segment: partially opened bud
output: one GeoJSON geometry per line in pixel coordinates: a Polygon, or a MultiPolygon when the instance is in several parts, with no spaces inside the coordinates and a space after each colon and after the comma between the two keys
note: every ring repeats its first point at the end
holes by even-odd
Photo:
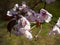
{"type": "Polygon", "coordinates": [[[7,16],[12,16],[10,12],[11,11],[7,11],[7,16]]]}
{"type": "Polygon", "coordinates": [[[15,4],[15,7],[19,7],[19,5],[17,4],[15,4]]]}

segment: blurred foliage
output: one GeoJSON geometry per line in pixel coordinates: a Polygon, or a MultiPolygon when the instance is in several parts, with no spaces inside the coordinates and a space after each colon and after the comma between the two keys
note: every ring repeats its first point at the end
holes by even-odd
{"type": "MultiPolygon", "coordinates": [[[[44,3],[41,2],[39,2],[40,0],[0,0],[0,18],[1,20],[0,20],[0,45],[60,45],[60,35],[57,35],[57,36],[52,36],[50,37],[48,36],[48,33],[52,29],[52,27],[60,16],[60,0],[56,0],[56,2],[50,4],[47,4],[47,6],[46,6],[46,10],[48,10],[54,16],[52,17],[52,21],[48,24],[46,23],[43,24],[42,32],[40,33],[40,35],[39,35],[37,40],[34,40],[34,37],[33,40],[29,40],[23,36],[16,36],[12,34],[12,36],[11,37],[9,37],[9,33],[7,32],[6,26],[7,26],[7,24],[9,22],[3,21],[4,17],[6,16],[6,12],[7,12],[7,10],[9,10],[14,7],[14,4],[18,3],[19,5],[21,5],[22,1],[26,1],[27,5],[32,9],[37,12],[42,8],[43,8],[44,5],[44,3]],[[36,6],[34,6],[36,4],[36,6]],[[33,7],[35,7],[33,8],[33,7]],[[37,4],[36,3],[37,3],[37,4]]],[[[32,35],[35,36],[39,31],[41,29],[36,27],[34,29],[32,29],[32,35]]]]}

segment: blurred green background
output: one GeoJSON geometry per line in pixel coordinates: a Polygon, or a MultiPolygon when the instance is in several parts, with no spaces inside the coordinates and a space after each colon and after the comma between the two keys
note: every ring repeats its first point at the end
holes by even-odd
{"type": "MultiPolygon", "coordinates": [[[[16,36],[12,34],[12,36],[10,37],[8,32],[7,31],[6,27],[9,21],[9,19],[7,22],[6,17],[7,10],[9,10],[13,8],[14,6],[14,4],[19,3],[17,4],[21,5],[22,1],[26,1],[27,5],[36,12],[37,12],[42,8],[44,7],[44,3],[42,2],[40,1],[42,0],[0,0],[0,45],[60,45],[60,35],[55,35],[57,36],[52,35],[50,38],[48,34],[49,32],[55,24],[57,20],[60,16],[60,0],[56,0],[54,3],[48,4],[46,6],[46,10],[50,12],[53,16],[52,21],[49,23],[48,24],[46,23],[43,24],[42,32],[40,33],[36,41],[33,39],[34,40],[30,40],[26,38],[23,36],[16,36]],[[37,5],[34,4],[37,3],[37,5]]],[[[32,29],[32,34],[33,36],[37,34],[40,29],[40,28],[35,27],[35,28],[32,29]]]]}

